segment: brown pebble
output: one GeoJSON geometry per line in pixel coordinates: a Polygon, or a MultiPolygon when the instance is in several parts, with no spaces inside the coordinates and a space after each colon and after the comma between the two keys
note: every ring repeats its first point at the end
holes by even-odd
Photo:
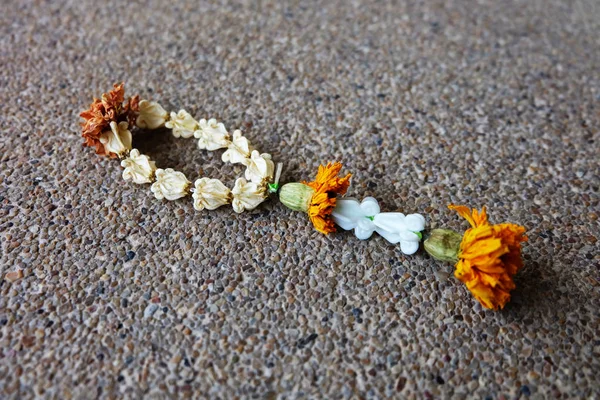
{"type": "Polygon", "coordinates": [[[400,392],[401,391],[403,390],[406,384],[407,380],[405,377],[401,376],[399,376],[396,382],[396,391],[400,392]]]}
{"type": "Polygon", "coordinates": [[[35,338],[31,336],[23,336],[22,341],[23,346],[27,348],[33,346],[33,345],[35,342],[35,338]]]}
{"type": "Polygon", "coordinates": [[[6,273],[5,278],[8,281],[12,283],[22,278],[23,278],[23,271],[21,270],[16,270],[18,271],[13,271],[6,273]]]}

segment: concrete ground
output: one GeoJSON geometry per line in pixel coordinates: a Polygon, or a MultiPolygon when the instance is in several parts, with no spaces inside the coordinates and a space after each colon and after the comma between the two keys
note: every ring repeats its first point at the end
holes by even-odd
{"type": "MultiPolygon", "coordinates": [[[[223,2],[13,1],[3,2],[0,30],[0,398],[162,398],[183,397],[221,399],[380,398],[600,398],[600,246],[599,239],[600,133],[600,3],[591,0],[475,1],[442,0],[426,1],[223,2]],[[353,175],[349,196],[379,198],[383,210],[425,214],[428,228],[466,229],[467,223],[445,207],[450,203],[488,207],[491,222],[516,222],[528,228],[529,241],[524,248],[525,268],[517,275],[512,300],[500,313],[483,309],[452,275],[452,265],[434,261],[422,251],[409,257],[379,236],[361,242],[349,231],[326,236],[315,232],[304,215],[287,210],[275,199],[239,216],[229,207],[197,213],[190,200],[156,201],[148,187],[123,182],[118,161],[99,157],[81,144],[77,115],[116,81],[125,81],[127,93],[158,101],[169,110],[184,108],[198,118],[216,117],[232,130],[239,127],[255,146],[285,164],[283,181],[311,180],[320,162],[340,160],[353,175]]],[[[193,140],[174,139],[166,130],[135,137],[133,144],[156,160],[158,166],[176,168],[193,180],[200,176],[220,178],[230,186],[244,169],[221,164],[220,153],[199,152],[193,140]]]]}

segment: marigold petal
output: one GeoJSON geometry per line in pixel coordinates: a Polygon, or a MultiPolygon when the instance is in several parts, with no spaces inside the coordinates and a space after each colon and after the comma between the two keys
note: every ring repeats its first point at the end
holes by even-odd
{"type": "Polygon", "coordinates": [[[476,226],[479,226],[488,225],[488,222],[486,208],[487,207],[483,206],[481,211],[476,210],[478,209],[473,209],[472,212],[472,217],[475,222],[476,226]]]}
{"type": "Polygon", "coordinates": [[[331,216],[336,204],[336,196],[339,194],[345,194],[349,186],[350,182],[351,174],[348,174],[344,177],[339,177],[338,175],[342,167],[342,163],[337,162],[333,163],[328,163],[326,166],[320,165],[314,182],[302,182],[315,190],[315,192],[312,197],[308,212],[310,218],[317,231],[327,234],[335,231],[335,224],[331,216]]]}
{"type": "Polygon", "coordinates": [[[464,218],[470,223],[472,227],[475,227],[475,221],[472,219],[470,209],[467,207],[463,205],[459,205],[449,204],[448,208],[457,212],[460,216],[464,218]]]}
{"type": "Polygon", "coordinates": [[[342,167],[342,163],[336,162],[334,163],[328,163],[326,166],[320,165],[315,181],[311,182],[302,182],[313,188],[317,192],[333,192],[337,194],[345,194],[349,186],[350,182],[351,174],[348,174],[344,177],[339,177],[337,176],[342,167]]]}
{"type": "Polygon", "coordinates": [[[500,289],[490,287],[481,283],[476,284],[471,286],[467,286],[475,298],[486,308],[495,310],[502,309],[510,299],[510,294],[507,290],[500,289]]]}
{"type": "Polygon", "coordinates": [[[320,216],[315,216],[317,217],[311,217],[311,221],[313,224],[316,230],[322,233],[327,234],[335,232],[335,225],[332,220],[328,220],[320,216]]]}
{"type": "Polygon", "coordinates": [[[448,208],[455,211],[469,222],[472,227],[476,227],[488,224],[486,208],[485,205],[480,212],[475,209],[470,210],[467,206],[459,205],[449,204],[448,208]]]}
{"type": "Polygon", "coordinates": [[[461,282],[466,283],[474,279],[473,272],[471,265],[463,260],[459,260],[455,266],[454,274],[456,278],[460,280],[461,282]]]}
{"type": "Polygon", "coordinates": [[[521,254],[521,243],[527,240],[524,227],[514,224],[507,223],[495,225],[488,224],[485,206],[480,213],[474,209],[470,212],[467,207],[451,205],[448,207],[453,209],[470,222],[472,227],[465,232],[462,239],[458,256],[459,260],[455,267],[455,277],[464,283],[478,301],[486,308],[495,309],[503,308],[510,299],[510,291],[515,288],[513,277],[523,265],[521,254]]]}

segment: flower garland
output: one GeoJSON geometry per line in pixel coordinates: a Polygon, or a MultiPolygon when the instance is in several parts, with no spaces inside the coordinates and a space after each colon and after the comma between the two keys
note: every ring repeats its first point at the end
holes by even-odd
{"type": "Polygon", "coordinates": [[[96,154],[122,158],[121,165],[124,169],[122,179],[139,184],[151,183],[151,191],[157,199],[177,200],[192,193],[194,208],[199,211],[206,209],[213,210],[223,205],[231,204],[235,212],[241,213],[255,208],[268,198],[268,192],[277,189],[277,183],[273,182],[275,167],[270,154],[260,152],[252,148],[249,141],[236,129],[231,138],[223,124],[213,119],[196,121],[189,113],[184,110],[169,113],[156,102],[139,100],[139,96],[135,96],[124,103],[124,83],[115,84],[112,91],[102,95],[102,99],[95,99],[88,110],[79,115],[85,120],[81,124],[86,146],[96,146],[96,154]],[[155,162],[132,147],[132,135],[130,130],[135,127],[146,129],[170,128],[176,138],[196,138],[200,149],[212,151],[225,148],[222,160],[233,164],[240,163],[246,166],[245,178],[238,178],[232,190],[227,187],[219,180],[203,177],[196,180],[193,189],[191,183],[183,173],[169,168],[164,169],[156,168],[155,162]]]}
{"type": "MultiPolygon", "coordinates": [[[[350,185],[351,174],[340,176],[342,164],[338,162],[320,166],[314,181],[293,182],[279,186],[282,164],[275,165],[270,154],[256,151],[238,129],[230,135],[223,124],[213,119],[196,121],[186,110],[169,113],[156,102],[141,99],[136,95],[125,100],[123,83],[119,83],[99,99],[94,99],[88,110],[79,114],[83,119],[81,126],[85,146],[94,147],[98,155],[121,159],[124,180],[140,184],[151,184],[150,190],[158,200],[176,200],[192,194],[194,208],[199,211],[216,209],[229,203],[237,213],[256,208],[272,194],[278,193],[280,202],[292,210],[305,212],[317,231],[326,234],[336,232],[336,225],[345,230],[353,230],[357,239],[366,240],[375,232],[391,243],[400,245],[400,251],[410,256],[418,251],[425,227],[425,218],[419,214],[405,214],[397,212],[381,212],[378,200],[368,196],[361,201],[343,197],[350,185]],[[197,138],[199,149],[211,151],[226,149],[221,157],[223,162],[243,164],[246,168],[244,177],[237,180],[231,190],[219,180],[206,177],[199,178],[192,184],[183,173],[169,168],[156,168],[155,162],[132,147],[132,132],[134,128],[148,130],[168,128],[176,138],[197,138]]],[[[455,278],[462,282],[483,307],[495,310],[502,309],[510,299],[510,291],[515,288],[513,278],[523,266],[521,255],[521,243],[527,241],[524,227],[508,223],[493,225],[488,222],[485,206],[480,213],[463,206],[449,205],[450,209],[455,210],[472,225],[463,235],[447,229],[435,229],[428,234],[424,244],[425,251],[437,260],[455,262],[455,278]]]]}

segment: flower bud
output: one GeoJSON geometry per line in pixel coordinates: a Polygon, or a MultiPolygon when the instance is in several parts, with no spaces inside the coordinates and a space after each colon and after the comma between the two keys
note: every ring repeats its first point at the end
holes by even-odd
{"type": "Polygon", "coordinates": [[[118,123],[114,122],[110,122],[110,131],[107,130],[100,135],[99,140],[104,146],[105,150],[109,153],[114,153],[120,157],[126,154],[132,147],[132,137],[131,133],[128,129],[128,123],[125,121],[118,123]]]}
{"type": "Polygon", "coordinates": [[[424,242],[424,247],[428,254],[438,260],[443,261],[458,262],[458,253],[462,239],[462,235],[451,230],[443,229],[434,229],[429,236],[424,242]]]}
{"type": "Polygon", "coordinates": [[[139,101],[139,114],[136,120],[136,124],[139,128],[146,129],[156,129],[164,126],[169,116],[166,110],[163,108],[156,102],[144,100],[139,101]]]}
{"type": "Polygon", "coordinates": [[[295,211],[299,211],[308,212],[309,207],[314,193],[314,189],[302,183],[287,183],[281,187],[279,194],[280,201],[287,207],[295,211]]]}

